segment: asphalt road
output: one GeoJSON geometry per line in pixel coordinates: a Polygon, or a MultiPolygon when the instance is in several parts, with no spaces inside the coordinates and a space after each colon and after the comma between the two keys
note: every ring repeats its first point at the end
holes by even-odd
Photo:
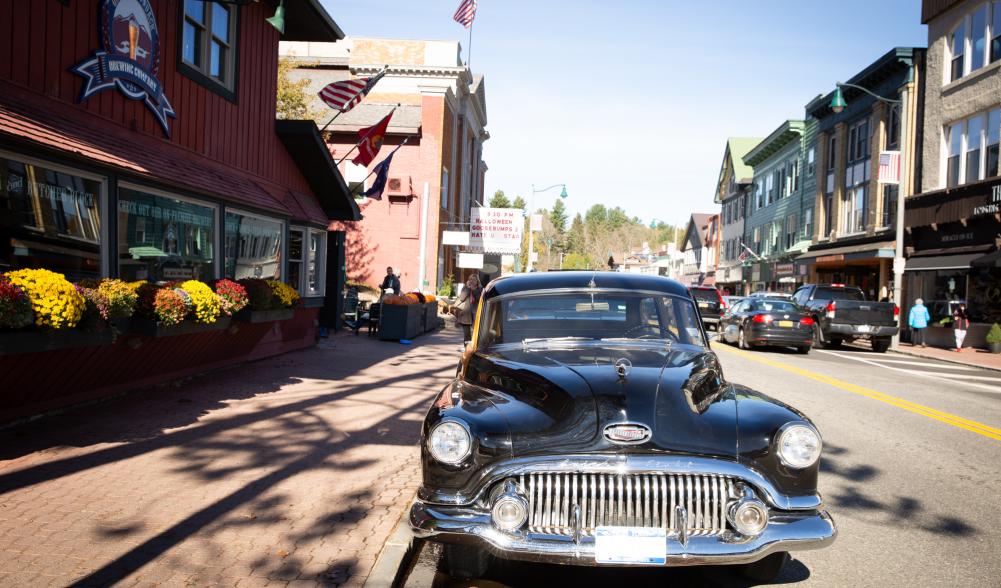
{"type": "MultiPolygon", "coordinates": [[[[820,490],[839,527],[837,543],[824,550],[795,553],[777,583],[822,586],[1001,586],[1001,373],[895,354],[875,354],[865,349],[815,350],[806,356],[783,350],[743,351],[714,342],[727,379],[764,392],[803,411],[816,423],[825,441],[820,490]]],[[[628,585],[632,587],[657,585],[744,586],[749,585],[729,568],[640,570],[577,568],[503,562],[493,566],[487,578],[465,583],[453,581],[438,570],[439,549],[426,543],[405,586],[547,586],[628,585]]]]}

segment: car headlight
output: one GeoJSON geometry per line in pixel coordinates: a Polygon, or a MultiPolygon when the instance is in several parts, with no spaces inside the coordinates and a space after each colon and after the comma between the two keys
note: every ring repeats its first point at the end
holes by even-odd
{"type": "Polygon", "coordinates": [[[780,429],[777,442],[777,451],[782,463],[790,467],[798,469],[806,468],[815,464],[820,457],[822,450],[822,443],[819,433],[811,426],[805,423],[790,423],[780,429]]]}
{"type": "Polygon", "coordinates": [[[442,463],[454,465],[460,463],[470,455],[472,446],[470,433],[465,425],[455,420],[448,420],[440,423],[432,429],[427,442],[427,447],[433,458],[442,463]]]}

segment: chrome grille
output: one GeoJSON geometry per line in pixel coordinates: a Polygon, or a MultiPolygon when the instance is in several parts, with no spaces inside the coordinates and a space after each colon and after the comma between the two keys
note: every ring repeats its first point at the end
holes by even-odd
{"type": "Polygon", "coordinates": [[[521,475],[518,479],[529,500],[529,532],[572,536],[575,506],[580,508],[581,535],[593,535],[597,526],[627,526],[665,528],[670,532],[677,530],[676,505],[683,505],[688,514],[688,535],[717,535],[727,529],[726,506],[737,497],[733,478],[712,474],[611,474],[542,472],[521,475]]]}

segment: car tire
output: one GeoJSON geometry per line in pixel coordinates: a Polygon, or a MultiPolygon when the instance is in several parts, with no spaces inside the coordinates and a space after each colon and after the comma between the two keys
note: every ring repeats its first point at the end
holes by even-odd
{"type": "Polygon", "coordinates": [[[823,339],[823,334],[821,328],[819,324],[815,324],[814,332],[813,337],[814,343],[813,347],[820,349],[824,349],[827,345],[823,339]]]}
{"type": "Polygon", "coordinates": [[[783,568],[790,559],[788,552],[777,552],[753,563],[741,565],[740,572],[744,577],[756,582],[769,583],[776,579],[780,574],[783,568]]]}
{"type": "Polygon", "coordinates": [[[738,330],[738,335],[737,344],[738,348],[743,350],[747,350],[751,349],[750,344],[746,341],[745,327],[740,327],[738,330]]]}
{"type": "Polygon", "coordinates": [[[811,347],[809,346],[798,346],[797,348],[797,352],[805,355],[810,353],[811,347]]]}
{"type": "Polygon", "coordinates": [[[891,344],[891,338],[880,338],[874,339],[871,342],[872,350],[877,353],[885,353],[889,348],[891,344]]]}
{"type": "Polygon", "coordinates": [[[491,557],[489,553],[475,546],[445,544],[443,548],[443,561],[446,573],[454,579],[465,580],[479,578],[485,575],[489,567],[491,557]]]}
{"type": "Polygon", "coordinates": [[[841,349],[843,341],[840,339],[833,339],[833,338],[827,342],[826,346],[831,349],[841,349]]]}

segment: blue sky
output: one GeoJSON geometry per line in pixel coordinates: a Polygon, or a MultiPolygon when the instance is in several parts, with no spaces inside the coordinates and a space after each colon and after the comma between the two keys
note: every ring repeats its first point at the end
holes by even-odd
{"type": "MultiPolygon", "coordinates": [[[[726,136],[765,136],[786,119],[802,118],[804,105],[816,95],[830,91],[835,81],[847,79],[894,46],[926,46],[927,28],[920,24],[919,0],[844,0],[832,2],[797,0],[714,1],[590,0],[480,0],[473,32],[472,70],[485,75],[490,138],[485,145],[487,195],[498,189],[528,199],[531,185],[568,184],[570,212],[583,211],[596,203],[622,206],[630,215],[682,224],[691,212],[710,212],[726,136]]],[[[348,36],[459,40],[466,51],[467,31],[450,19],[460,0],[322,0],[348,36]]],[[[551,205],[559,190],[537,195],[535,207],[551,205]]]]}

